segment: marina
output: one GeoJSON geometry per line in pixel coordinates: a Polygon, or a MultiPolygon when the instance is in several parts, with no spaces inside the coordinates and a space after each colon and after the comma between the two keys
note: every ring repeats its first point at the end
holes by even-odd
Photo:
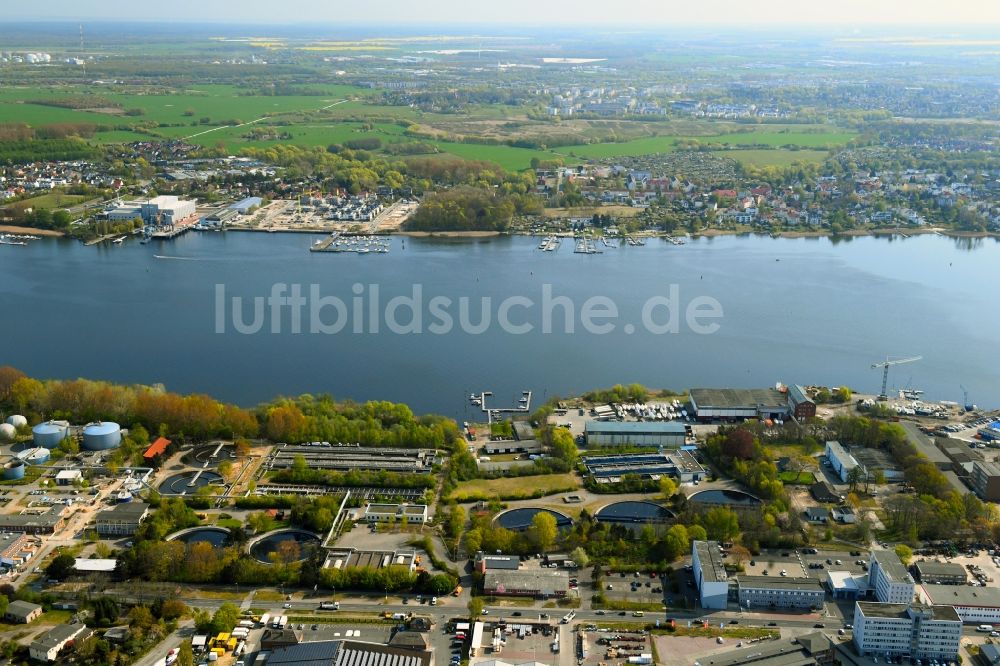
{"type": "Polygon", "coordinates": [[[504,408],[496,408],[487,406],[487,398],[493,397],[493,392],[485,391],[478,393],[474,393],[469,396],[469,401],[472,406],[481,408],[481,411],[487,414],[489,423],[501,419],[503,414],[519,414],[530,413],[530,409],[532,394],[530,390],[524,390],[521,394],[516,407],[504,408]]]}
{"type": "Polygon", "coordinates": [[[338,232],[333,232],[327,237],[316,241],[310,248],[311,252],[347,253],[366,254],[372,253],[379,254],[387,254],[390,250],[392,241],[389,237],[367,235],[357,236],[342,235],[338,232]]]}
{"type": "Polygon", "coordinates": [[[561,239],[556,236],[550,236],[545,238],[544,238],[537,248],[543,251],[550,252],[557,251],[561,243],[561,239]]]}
{"type": "Polygon", "coordinates": [[[586,236],[577,238],[574,253],[579,254],[598,254],[602,253],[602,250],[598,249],[594,240],[586,236]]]}

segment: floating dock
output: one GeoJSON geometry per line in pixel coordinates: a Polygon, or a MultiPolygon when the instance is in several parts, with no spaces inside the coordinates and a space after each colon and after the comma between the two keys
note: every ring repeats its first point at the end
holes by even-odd
{"type": "Polygon", "coordinates": [[[494,396],[491,391],[483,391],[477,394],[473,393],[470,399],[473,405],[480,406],[482,411],[486,413],[488,417],[488,422],[492,423],[494,419],[500,419],[502,414],[530,413],[532,391],[522,391],[521,397],[518,402],[518,407],[502,408],[488,407],[486,398],[494,396]]]}

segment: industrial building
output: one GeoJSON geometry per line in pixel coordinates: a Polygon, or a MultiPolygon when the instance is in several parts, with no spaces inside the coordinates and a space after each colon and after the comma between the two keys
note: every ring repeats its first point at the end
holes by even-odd
{"type": "Polygon", "coordinates": [[[268,463],[270,469],[290,469],[299,457],[304,458],[309,468],[341,471],[362,470],[366,471],[383,470],[389,472],[430,474],[437,459],[435,451],[427,449],[406,449],[363,447],[359,445],[330,444],[329,442],[315,442],[310,444],[280,446],[275,449],[268,463]]]}
{"type": "Polygon", "coordinates": [[[991,461],[977,461],[973,463],[972,472],[972,482],[976,495],[981,499],[985,501],[996,502],[1000,502],[1000,465],[991,461]]]}
{"type": "Polygon", "coordinates": [[[477,551],[475,558],[474,568],[481,573],[485,573],[490,570],[498,570],[515,571],[520,568],[520,558],[515,555],[491,555],[487,554],[482,551],[477,551]]]}
{"type": "Polygon", "coordinates": [[[45,663],[55,662],[59,653],[62,649],[71,643],[84,640],[93,633],[83,624],[66,624],[58,625],[35,639],[29,646],[29,656],[33,659],[45,663]]]}
{"type": "Polygon", "coordinates": [[[377,569],[392,566],[404,567],[410,571],[414,570],[420,559],[413,550],[404,551],[360,550],[352,548],[330,548],[327,553],[325,567],[336,569],[353,568],[370,568],[377,569]]]}
{"type": "Polygon", "coordinates": [[[172,226],[196,214],[196,205],[194,201],[182,200],[175,196],[161,195],[140,204],[140,215],[146,225],[165,226],[172,226]]]}
{"type": "Polygon", "coordinates": [[[43,513],[28,512],[16,514],[0,514],[0,531],[19,532],[30,534],[51,534],[62,529],[65,523],[60,509],[53,508],[43,513]]]}
{"type": "Polygon", "coordinates": [[[914,566],[917,573],[917,577],[921,583],[943,585],[966,585],[968,578],[966,568],[957,563],[949,562],[941,562],[934,560],[919,560],[914,566]]]}
{"type": "Polygon", "coordinates": [[[82,472],[78,469],[65,469],[58,471],[55,477],[56,484],[60,486],[66,486],[73,485],[82,481],[82,472]]]}
{"type": "Polygon", "coordinates": [[[983,623],[996,624],[1000,623],[1000,588],[991,586],[983,587],[964,585],[943,585],[925,584],[920,586],[918,594],[922,602],[927,604],[952,606],[964,623],[977,624],[983,623]]]}
{"type": "Polygon", "coordinates": [[[432,651],[397,644],[389,645],[350,640],[301,642],[273,648],[263,661],[258,658],[258,662],[264,666],[434,666],[434,656],[432,651]]]}
{"type": "Polygon", "coordinates": [[[679,448],[686,443],[687,429],[684,423],[672,421],[660,422],[632,421],[624,422],[591,420],[585,423],[584,435],[587,447],[634,445],[667,448],[679,448]]]}
{"type": "Polygon", "coordinates": [[[484,446],[484,450],[487,455],[518,454],[524,454],[535,455],[540,454],[542,450],[542,446],[540,442],[533,439],[527,440],[502,440],[489,442],[484,446]]]}
{"type": "Polygon", "coordinates": [[[27,624],[40,617],[43,613],[43,607],[40,605],[20,600],[16,600],[9,603],[7,610],[3,616],[5,622],[17,624],[27,624]]]}
{"type": "Polygon", "coordinates": [[[818,579],[806,577],[797,578],[766,576],[738,576],[735,580],[740,607],[747,609],[753,608],[766,609],[818,609],[824,606],[825,592],[818,579]]]}
{"type": "Polygon", "coordinates": [[[233,203],[227,209],[235,211],[241,215],[248,215],[255,209],[260,207],[263,202],[262,197],[248,197],[240,201],[233,203]]]}
{"type": "Polygon", "coordinates": [[[787,394],[788,406],[791,413],[795,418],[801,421],[816,416],[816,404],[807,394],[804,388],[798,385],[792,385],[788,387],[787,394]]]}
{"type": "Polygon", "coordinates": [[[877,601],[884,603],[911,604],[913,600],[915,591],[915,582],[895,552],[887,549],[876,549],[871,552],[868,575],[870,587],[874,590],[877,601]]]}
{"type": "Polygon", "coordinates": [[[698,421],[740,421],[751,418],[772,419],[784,419],[790,415],[789,400],[786,394],[777,389],[706,389],[702,388],[689,390],[691,404],[698,421]]]}
{"type": "Polygon", "coordinates": [[[652,479],[658,479],[663,476],[673,477],[682,482],[693,482],[705,478],[706,471],[690,452],[682,450],[647,454],[632,454],[588,457],[583,460],[588,472],[599,483],[619,483],[625,475],[630,474],[652,479]]]}
{"type": "Polygon", "coordinates": [[[1000,421],[995,421],[979,429],[978,432],[982,440],[990,442],[1000,440],[1000,421]]]}
{"type": "Polygon", "coordinates": [[[748,647],[731,650],[705,657],[694,662],[694,666],[820,666],[836,663],[834,656],[834,646],[830,639],[821,632],[816,632],[794,638],[787,638],[757,643],[748,647]]]}
{"type": "Polygon", "coordinates": [[[566,596],[569,586],[569,577],[567,571],[548,569],[505,571],[495,570],[486,572],[484,583],[484,591],[486,595],[509,596],[519,596],[541,598],[562,597],[566,596]]]}
{"type": "Polygon", "coordinates": [[[142,522],[149,514],[149,507],[146,503],[133,501],[117,504],[113,508],[99,512],[96,517],[96,530],[100,536],[130,536],[135,534],[142,522]]]}
{"type": "Polygon", "coordinates": [[[13,532],[15,533],[0,534],[0,566],[9,569],[20,565],[31,559],[39,549],[39,541],[22,532],[13,532]]]}
{"type": "Polygon", "coordinates": [[[859,654],[865,656],[880,657],[888,655],[919,659],[956,660],[962,634],[962,621],[952,606],[930,606],[906,604],[866,602],[856,602],[853,625],[853,641],[859,654]]]}
{"type": "Polygon", "coordinates": [[[833,469],[840,479],[842,483],[846,483],[852,470],[860,466],[858,462],[838,441],[826,441],[825,453],[826,457],[833,469]]]}
{"type": "Polygon", "coordinates": [[[717,541],[692,541],[692,568],[698,592],[701,607],[707,609],[725,609],[728,603],[729,591],[729,579],[723,563],[723,558],[720,545],[717,541]]]}
{"type": "Polygon", "coordinates": [[[428,506],[420,504],[387,504],[367,503],[361,516],[361,520],[369,523],[388,522],[422,524],[427,522],[429,515],[428,506]]]}

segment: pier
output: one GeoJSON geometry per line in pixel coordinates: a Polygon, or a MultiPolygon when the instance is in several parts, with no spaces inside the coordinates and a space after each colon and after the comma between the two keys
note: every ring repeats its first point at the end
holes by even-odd
{"type": "Polygon", "coordinates": [[[333,232],[327,237],[316,241],[310,248],[310,252],[320,252],[329,251],[330,246],[336,241],[339,236],[339,232],[333,232]]]}
{"type": "Polygon", "coordinates": [[[338,253],[351,252],[359,254],[366,254],[370,253],[385,254],[389,252],[391,241],[388,237],[372,236],[354,236],[340,235],[335,231],[331,236],[316,242],[309,249],[313,252],[325,252],[338,253]]]}
{"type": "Polygon", "coordinates": [[[577,238],[574,253],[583,254],[598,254],[603,252],[598,249],[595,242],[588,237],[577,238]]]}
{"type": "Polygon", "coordinates": [[[522,392],[518,407],[502,408],[489,407],[487,404],[487,398],[495,395],[490,391],[483,391],[477,394],[470,395],[470,400],[473,405],[480,406],[482,411],[487,414],[489,423],[492,423],[495,418],[499,419],[502,414],[521,414],[530,413],[530,409],[532,392],[527,390],[522,392]]]}

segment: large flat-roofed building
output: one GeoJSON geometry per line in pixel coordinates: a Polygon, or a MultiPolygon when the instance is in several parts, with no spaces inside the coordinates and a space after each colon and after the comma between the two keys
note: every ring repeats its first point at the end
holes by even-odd
{"type": "Polygon", "coordinates": [[[895,552],[887,549],[876,549],[871,552],[869,575],[869,584],[875,593],[875,597],[879,602],[907,604],[912,603],[915,592],[915,582],[895,552]]]}
{"type": "Polygon", "coordinates": [[[588,447],[633,445],[638,446],[654,446],[668,448],[679,448],[685,444],[687,429],[684,423],[671,421],[663,422],[630,421],[624,422],[591,420],[585,423],[585,438],[588,447]]]}
{"type": "Polygon", "coordinates": [[[534,570],[502,571],[498,570],[486,571],[484,585],[484,593],[500,596],[519,596],[549,598],[566,596],[569,585],[569,576],[567,571],[540,569],[534,570]]]}
{"type": "Polygon", "coordinates": [[[967,572],[963,566],[957,563],[947,562],[941,562],[934,560],[920,560],[914,565],[919,581],[923,584],[952,585],[965,585],[968,579],[967,572]]]}
{"type": "Polygon", "coordinates": [[[826,585],[835,600],[855,600],[862,599],[868,596],[870,592],[870,588],[867,574],[857,574],[847,571],[831,571],[826,573],[826,585]]]}
{"type": "Polygon", "coordinates": [[[127,536],[134,535],[143,521],[149,515],[149,505],[143,502],[132,501],[118,504],[111,509],[98,512],[96,519],[96,528],[99,535],[104,536],[127,536]]]}
{"type": "Polygon", "coordinates": [[[516,555],[490,555],[480,551],[476,553],[475,562],[475,569],[483,574],[489,571],[503,570],[508,571],[517,571],[520,567],[520,557],[516,555]]]}
{"type": "Polygon", "coordinates": [[[57,508],[52,508],[45,513],[38,513],[0,514],[0,531],[7,531],[20,532],[28,534],[52,534],[61,529],[65,523],[61,510],[57,508]]]}
{"type": "Polygon", "coordinates": [[[825,592],[818,579],[805,577],[797,578],[766,576],[737,576],[736,584],[740,608],[777,609],[815,609],[822,608],[825,598],[825,592]]]}
{"type": "Polygon", "coordinates": [[[996,502],[1000,502],[1000,465],[991,461],[977,461],[973,463],[972,472],[972,479],[973,487],[977,496],[984,501],[996,502]]]}
{"type": "Polygon", "coordinates": [[[709,389],[701,388],[689,390],[691,404],[697,419],[703,421],[718,420],[739,421],[751,418],[785,418],[790,414],[789,402],[786,394],[776,389],[709,389]]]}
{"type": "Polygon", "coordinates": [[[663,476],[673,477],[682,482],[691,482],[705,478],[707,472],[689,451],[679,450],[652,454],[629,454],[606,456],[592,456],[583,460],[588,471],[598,483],[619,483],[625,475],[635,475],[645,478],[658,479],[663,476]]]}
{"type": "Polygon", "coordinates": [[[821,632],[817,632],[790,639],[788,638],[758,643],[749,647],[730,650],[699,659],[695,664],[702,666],[815,666],[835,663],[832,641],[821,632]]]}
{"type": "Polygon", "coordinates": [[[368,503],[365,507],[361,520],[371,523],[384,522],[410,523],[423,524],[428,520],[428,506],[420,504],[386,504],[368,503]]]}
{"type": "Polygon", "coordinates": [[[816,404],[807,394],[804,388],[798,385],[790,385],[787,391],[787,397],[789,410],[796,419],[801,420],[816,417],[816,404]]]}
{"type": "Polygon", "coordinates": [[[268,463],[269,469],[290,469],[300,457],[305,459],[307,466],[314,469],[327,469],[340,471],[363,470],[383,470],[388,472],[429,474],[438,460],[434,450],[366,447],[340,444],[335,445],[328,442],[312,442],[296,445],[287,444],[275,448],[268,463]]]}
{"type": "Polygon", "coordinates": [[[231,204],[228,208],[246,216],[253,210],[260,207],[262,205],[263,201],[261,197],[252,196],[231,204]]]}
{"type": "Polygon", "coordinates": [[[390,550],[360,550],[352,548],[333,548],[328,550],[324,566],[332,569],[357,568],[369,568],[376,569],[393,566],[405,568],[410,571],[414,570],[419,559],[415,551],[409,550],[394,551],[390,550]]]}
{"type": "Polygon", "coordinates": [[[273,649],[264,663],[269,666],[433,666],[434,661],[433,651],[401,645],[388,645],[350,640],[323,641],[303,642],[273,649]]]}
{"type": "Polygon", "coordinates": [[[866,602],[856,602],[853,626],[853,641],[858,652],[864,656],[899,656],[920,659],[954,660],[957,656],[962,635],[962,621],[952,606],[931,606],[866,602]]]}
{"type": "Polygon", "coordinates": [[[542,450],[542,443],[535,439],[518,440],[508,439],[488,442],[484,447],[484,451],[488,455],[514,454],[518,453],[525,454],[539,454],[542,450]]]}
{"type": "Polygon", "coordinates": [[[708,609],[725,609],[728,603],[729,591],[729,578],[724,566],[720,545],[717,541],[692,541],[692,567],[701,607],[708,609]]]}
{"type": "Polygon", "coordinates": [[[846,483],[851,471],[859,466],[858,461],[837,441],[826,441],[825,454],[833,469],[842,483],[846,483]]]}
{"type": "Polygon", "coordinates": [[[194,201],[182,200],[175,196],[161,195],[148,200],[140,205],[140,213],[144,223],[160,226],[171,226],[196,214],[196,205],[194,201]]]}
{"type": "Polygon", "coordinates": [[[1000,588],[994,587],[980,587],[964,585],[945,585],[925,584],[920,586],[918,593],[922,602],[934,605],[945,605],[952,606],[964,622],[974,624],[986,623],[995,624],[1000,623],[1000,588]]]}
{"type": "Polygon", "coordinates": [[[13,533],[0,535],[0,566],[10,568],[20,565],[31,559],[37,551],[39,546],[39,541],[22,532],[13,533]]]}

